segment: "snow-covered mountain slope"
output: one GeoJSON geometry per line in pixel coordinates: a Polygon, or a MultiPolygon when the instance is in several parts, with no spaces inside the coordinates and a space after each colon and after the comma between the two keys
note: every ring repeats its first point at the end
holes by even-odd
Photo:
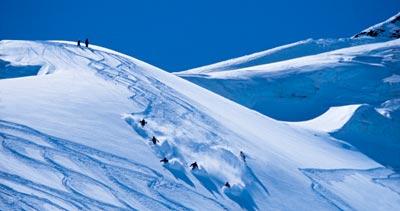
{"type": "MultiPolygon", "coordinates": [[[[397,40],[354,46],[320,54],[302,57],[283,61],[228,71],[218,71],[205,74],[178,74],[191,81],[218,93],[241,104],[274,118],[286,121],[302,121],[309,120],[317,124],[312,124],[318,132],[321,128],[331,124],[332,119],[317,118],[332,107],[359,104],[365,104],[371,106],[371,112],[359,111],[364,114],[357,116],[365,120],[371,118],[376,120],[375,115],[379,115],[373,108],[379,109],[385,101],[393,101],[396,107],[400,104],[394,100],[400,97],[400,84],[398,78],[400,74],[400,39],[397,40]],[[370,117],[363,117],[366,115],[374,115],[370,117]]],[[[400,150],[400,135],[397,131],[400,126],[400,118],[381,115],[386,121],[372,121],[369,125],[368,130],[377,135],[371,136],[354,136],[344,135],[337,136],[360,148],[363,152],[382,163],[400,169],[398,154],[400,150]],[[381,153],[391,149],[383,154],[389,159],[377,159],[376,154],[369,150],[363,151],[373,141],[378,146],[375,151],[381,153]],[[380,127],[386,128],[385,131],[394,130],[386,136],[379,136],[380,127]]],[[[350,127],[354,130],[360,130],[354,127],[350,127]]]]}
{"type": "MultiPolygon", "coordinates": [[[[24,209],[71,210],[91,209],[186,210],[283,210],[307,210],[311,208],[319,210],[351,209],[370,210],[395,210],[400,208],[399,175],[372,160],[345,143],[327,136],[274,120],[152,66],[122,54],[95,46],[90,49],[81,48],[67,42],[0,41],[0,76],[0,190],[0,210],[24,209]],[[190,170],[188,166],[196,160],[201,169],[190,170]],[[158,161],[165,157],[171,161],[164,166],[158,161]],[[156,135],[160,143],[152,144],[149,139],[156,135]],[[149,122],[142,128],[138,121],[143,118],[149,122]],[[240,158],[239,151],[245,151],[246,163],[240,158]],[[230,182],[231,188],[222,188],[224,182],[230,182]]],[[[393,115],[393,106],[387,106],[380,111],[393,115]]]]}
{"type": "Polygon", "coordinates": [[[362,45],[351,47],[314,55],[261,65],[227,71],[218,71],[200,74],[176,74],[218,93],[241,104],[254,109],[274,118],[292,121],[306,120],[320,115],[332,106],[368,103],[378,105],[399,95],[400,85],[396,79],[399,74],[400,61],[400,40],[362,45]]]}
{"type": "Polygon", "coordinates": [[[301,127],[307,129],[323,133],[328,133],[333,137],[350,143],[375,160],[381,163],[392,167],[398,170],[400,166],[400,142],[399,144],[400,130],[399,99],[388,101],[377,107],[369,105],[351,105],[336,107],[332,107],[326,112],[316,118],[307,121],[295,122],[289,122],[289,124],[301,127]]]}
{"type": "Polygon", "coordinates": [[[371,39],[358,39],[342,38],[340,39],[317,39],[319,40],[309,39],[305,40],[281,46],[252,54],[220,62],[213,64],[179,72],[175,73],[181,76],[189,75],[199,75],[206,74],[212,72],[220,72],[233,70],[237,69],[244,68],[291,59],[303,56],[306,56],[329,51],[346,47],[368,43],[372,41],[371,39]]]}
{"type": "Polygon", "coordinates": [[[394,16],[383,22],[375,25],[366,29],[359,33],[353,36],[353,38],[368,37],[370,37],[382,39],[395,39],[400,38],[400,13],[399,13],[394,16]]]}
{"type": "Polygon", "coordinates": [[[383,22],[375,25],[355,35],[351,38],[327,39],[308,39],[285,45],[263,51],[213,64],[182,71],[176,73],[183,76],[187,74],[191,75],[198,74],[206,74],[210,72],[219,72],[232,70],[281,61],[330,51],[343,48],[364,44],[373,43],[375,42],[400,38],[400,12],[394,16],[383,22]]]}
{"type": "Polygon", "coordinates": [[[315,131],[328,133],[333,137],[342,139],[354,145],[369,156],[385,165],[400,169],[399,157],[400,145],[400,135],[397,131],[400,126],[400,119],[398,115],[389,116],[385,114],[385,103],[391,102],[391,108],[397,110],[400,105],[398,99],[400,95],[400,40],[396,34],[399,30],[399,13],[386,21],[369,28],[358,35],[348,39],[314,40],[307,40],[215,64],[175,73],[175,74],[247,107],[279,120],[292,122],[293,126],[301,126],[315,131]],[[350,112],[347,108],[357,108],[353,105],[364,105],[350,112]],[[375,35],[371,35],[370,31],[380,31],[375,35]],[[364,127],[365,133],[356,134],[364,127]],[[386,135],[378,136],[384,130],[386,135]],[[357,122],[364,122],[360,126],[357,122]]]}

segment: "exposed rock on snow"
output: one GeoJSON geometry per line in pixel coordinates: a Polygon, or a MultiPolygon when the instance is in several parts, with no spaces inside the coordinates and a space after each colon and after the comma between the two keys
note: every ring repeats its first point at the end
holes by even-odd
{"type": "Polygon", "coordinates": [[[400,38],[400,13],[399,13],[394,16],[383,22],[375,25],[366,29],[359,33],[353,36],[355,37],[352,38],[369,37],[374,37],[386,39],[396,39],[400,38]]]}

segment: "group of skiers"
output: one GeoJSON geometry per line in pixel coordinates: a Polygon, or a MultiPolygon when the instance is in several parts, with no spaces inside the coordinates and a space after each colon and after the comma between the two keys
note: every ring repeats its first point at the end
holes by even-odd
{"type": "MultiPolygon", "coordinates": [[[[89,46],[89,41],[86,37],[85,43],[84,41],[86,47],[88,48],[89,46]]],[[[77,45],[79,48],[81,45],[81,40],[78,40],[77,45]]]]}
{"type": "MultiPolygon", "coordinates": [[[[193,170],[198,169],[199,167],[196,161],[192,163],[191,163],[189,167],[193,170]]],[[[151,140],[150,141],[155,145],[160,142],[155,136],[152,136],[151,140]]],[[[246,156],[243,151],[240,151],[240,156],[243,162],[246,162],[246,156]]],[[[148,122],[144,119],[141,119],[139,122],[142,127],[144,127],[147,123],[148,122]]],[[[159,161],[162,163],[166,164],[170,161],[165,157],[159,161]]],[[[231,186],[229,182],[226,182],[224,185],[224,187],[230,188],[231,186]]]]}

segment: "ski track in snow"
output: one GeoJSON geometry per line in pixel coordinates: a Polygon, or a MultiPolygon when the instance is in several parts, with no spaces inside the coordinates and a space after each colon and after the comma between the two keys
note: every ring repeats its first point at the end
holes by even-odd
{"type": "Polygon", "coordinates": [[[40,132],[26,126],[0,120],[1,153],[15,158],[22,163],[40,169],[63,175],[62,183],[67,192],[30,180],[28,176],[12,174],[4,171],[0,171],[0,208],[23,209],[27,206],[40,210],[46,205],[58,210],[68,209],[51,200],[61,201],[71,209],[102,209],[106,210],[133,209],[139,209],[132,205],[131,199],[143,205],[147,208],[158,210],[166,209],[181,210],[191,210],[168,197],[161,192],[173,188],[173,191],[181,191],[196,197],[202,197],[205,202],[214,204],[218,209],[227,209],[223,205],[208,197],[192,191],[186,187],[168,180],[160,173],[150,168],[123,158],[66,140],[57,138],[40,132]],[[85,187],[94,187],[97,192],[106,196],[113,204],[101,201],[84,192],[85,187]],[[57,156],[66,158],[80,168],[90,169],[91,174],[85,174],[58,161],[57,156]],[[17,190],[16,185],[23,185],[31,192],[41,193],[43,198],[17,190]],[[29,155],[28,150],[35,150],[39,152],[40,157],[29,155]],[[144,195],[142,188],[146,188],[150,195],[144,195]],[[51,147],[43,145],[39,142],[47,143],[51,147]],[[101,157],[100,161],[97,157],[101,157]]]}
{"type": "MultiPolygon", "coordinates": [[[[7,133],[1,130],[2,146],[4,151],[29,165],[52,172],[57,172],[63,175],[62,184],[67,191],[61,191],[32,181],[22,176],[1,172],[1,178],[11,181],[16,184],[22,184],[51,198],[56,198],[77,209],[88,209],[92,208],[107,209],[139,209],[135,204],[140,204],[147,208],[159,210],[165,209],[191,210],[165,194],[173,188],[174,192],[190,193],[191,197],[196,197],[216,208],[224,210],[229,209],[214,199],[191,190],[184,185],[167,180],[160,173],[132,161],[65,140],[60,139],[37,131],[29,127],[1,120],[1,129],[6,129],[7,133]],[[85,174],[78,170],[65,166],[65,161],[61,162],[57,161],[56,157],[63,157],[73,163],[92,172],[95,168],[95,175],[101,175],[96,178],[92,176],[93,172],[85,174]],[[140,188],[147,188],[151,195],[144,195],[140,188]],[[124,167],[113,165],[116,161],[125,163],[124,167]],[[27,151],[39,151],[39,155],[28,154],[27,151]],[[23,136],[11,135],[17,131],[24,134],[23,136]],[[146,183],[147,187],[137,187],[139,183],[146,183]],[[101,192],[99,196],[88,197],[88,195],[97,193],[101,192]],[[97,198],[106,198],[108,203],[95,199],[97,198]],[[32,139],[40,139],[42,143],[35,143],[32,139]],[[135,202],[129,202],[133,198],[135,202]],[[94,190],[90,194],[90,189],[94,190]]],[[[135,105],[144,109],[130,114],[121,114],[134,131],[148,141],[152,135],[167,137],[160,146],[150,146],[158,157],[177,157],[177,162],[165,168],[178,179],[193,187],[192,179],[185,170],[190,161],[185,160],[180,149],[168,139],[177,134],[165,134],[166,130],[160,131],[158,125],[168,124],[165,122],[154,122],[141,129],[138,123],[139,117],[156,121],[160,121],[161,118],[172,119],[174,115],[179,115],[179,123],[167,126],[168,131],[173,131],[172,127],[178,127],[192,118],[200,119],[209,125],[206,129],[204,125],[193,125],[206,134],[205,140],[210,140],[208,144],[202,143],[194,148],[194,153],[213,151],[236,160],[234,163],[240,163],[240,159],[220,144],[225,142],[217,135],[212,132],[211,127],[216,125],[215,121],[203,114],[193,106],[181,100],[176,92],[155,79],[148,77],[143,74],[133,74],[131,70],[140,71],[133,63],[109,53],[91,50],[93,57],[82,56],[69,49],[63,44],[54,44],[77,56],[84,57],[90,61],[88,66],[97,72],[103,79],[112,81],[125,86],[134,93],[130,98],[135,105]],[[107,59],[114,59],[119,63],[114,66],[110,66],[103,61],[107,59]],[[148,88],[147,83],[152,83],[156,89],[152,90],[143,90],[142,86],[148,88]],[[164,102],[172,102],[174,107],[164,102]],[[175,110],[178,105],[178,114],[175,110]],[[175,96],[170,97],[172,92],[175,96]],[[163,92],[168,91],[168,95],[163,92]],[[155,108],[164,108],[159,110],[155,108]]],[[[225,182],[218,178],[214,177],[202,168],[199,172],[192,172],[195,178],[215,197],[222,194],[216,184],[225,182]]],[[[22,204],[30,204],[38,209],[44,208],[37,204],[35,206],[29,194],[19,192],[8,186],[3,186],[2,194],[11,195],[19,195],[22,204]]],[[[243,182],[249,184],[254,181],[269,194],[267,188],[255,176],[249,169],[249,173],[253,178],[243,182]]],[[[64,209],[61,205],[42,199],[55,209],[64,209]]],[[[3,206],[23,207],[24,206],[3,200],[3,206]]],[[[240,205],[250,210],[256,208],[255,204],[243,204],[236,202],[240,205]]],[[[233,201],[238,200],[235,195],[228,195],[233,201]]],[[[189,150],[194,146],[192,142],[185,150],[189,150]]],[[[186,141],[176,139],[179,145],[186,141]]],[[[246,170],[243,164],[242,169],[246,170]]],[[[233,168],[238,168],[234,164],[233,168]]],[[[39,54],[32,49],[34,53],[39,54]]],[[[243,193],[242,189],[239,194],[243,193]]]]}
{"type": "MultiPolygon", "coordinates": [[[[397,190],[399,189],[400,185],[400,177],[397,173],[393,173],[392,171],[385,168],[374,168],[372,169],[367,169],[363,170],[355,169],[298,169],[306,176],[312,181],[311,188],[315,192],[335,207],[340,210],[358,210],[344,201],[341,197],[336,194],[334,189],[335,185],[331,182],[344,182],[348,177],[353,176],[358,174],[367,176],[374,184],[377,184],[384,188],[388,189],[399,196],[400,194],[397,190]]],[[[393,205],[394,208],[397,205],[393,205]]]]}
{"type": "MultiPolygon", "coordinates": [[[[179,127],[191,119],[199,119],[204,123],[208,123],[207,125],[217,126],[217,123],[203,114],[193,106],[183,101],[181,96],[173,90],[154,78],[146,77],[143,72],[143,78],[138,79],[138,75],[127,75],[132,69],[138,71],[137,67],[121,58],[108,53],[107,57],[112,57],[121,63],[114,67],[108,67],[102,62],[105,61],[105,57],[98,60],[92,60],[88,65],[96,70],[98,74],[124,85],[135,94],[129,98],[134,102],[141,102],[145,98],[148,104],[141,104],[143,111],[133,112],[129,115],[125,115],[125,121],[131,126],[134,131],[145,139],[150,139],[152,135],[159,136],[166,138],[161,144],[161,146],[151,146],[155,154],[161,159],[164,157],[174,157],[178,162],[173,164],[178,166],[178,171],[173,167],[166,166],[166,169],[170,171],[175,177],[185,182],[190,186],[194,186],[192,181],[187,177],[184,166],[189,166],[189,161],[187,161],[179,148],[172,142],[177,141],[181,148],[184,140],[179,140],[176,134],[167,134],[167,131],[159,131],[157,125],[165,125],[169,123],[165,122],[160,122],[160,118],[169,120],[174,118],[174,116],[180,116],[176,120],[175,124],[168,127],[172,132],[174,127],[179,127]],[[149,125],[142,128],[138,123],[140,118],[152,119],[158,121],[156,125],[149,125]],[[142,90],[141,86],[146,88],[146,84],[141,84],[143,81],[150,82],[157,90],[142,90]],[[173,107],[165,102],[173,103],[173,107]],[[135,80],[129,79],[129,76],[135,78],[135,80]],[[161,111],[155,108],[163,108],[161,111]]],[[[224,143],[223,139],[213,132],[211,128],[206,128],[196,122],[190,122],[196,125],[197,130],[201,129],[206,135],[205,139],[210,141],[206,144],[202,143],[201,148],[195,149],[193,153],[216,151],[215,147],[223,157],[227,156],[236,159],[235,163],[241,163],[239,159],[230,151],[218,149],[218,143],[224,143]]],[[[193,174],[203,186],[215,196],[214,193],[220,194],[216,185],[224,182],[210,174],[205,169],[201,169],[200,175],[196,170],[193,174]]],[[[246,185],[250,185],[254,180],[269,196],[268,190],[254,174],[249,167],[242,167],[243,174],[250,175],[250,179],[246,185]]],[[[228,195],[232,200],[236,201],[240,205],[251,210],[255,205],[248,203],[252,206],[239,202],[235,195],[228,195]]],[[[193,150],[194,145],[192,144],[185,149],[188,150],[193,150]]],[[[246,190],[239,190],[240,194],[246,190]]],[[[235,165],[231,168],[237,168],[235,165]]],[[[224,208],[222,204],[219,205],[224,208]]]]}
{"type": "MultiPolygon", "coordinates": [[[[182,156],[178,157],[180,153],[178,147],[174,146],[173,140],[170,142],[172,134],[165,134],[161,131],[157,131],[158,128],[151,125],[142,127],[138,124],[140,118],[152,119],[157,120],[156,108],[163,107],[165,112],[161,115],[167,119],[171,119],[175,115],[180,115],[180,121],[192,118],[198,119],[202,119],[202,122],[207,122],[211,125],[218,126],[213,120],[209,119],[194,107],[181,100],[182,96],[173,98],[158,91],[163,90],[174,96],[179,95],[171,89],[155,79],[148,77],[138,80],[131,80],[126,77],[127,71],[125,70],[135,69],[135,66],[131,67],[129,62],[125,62],[119,58],[113,57],[121,63],[114,67],[101,67],[105,58],[98,60],[92,60],[89,66],[95,69],[98,73],[106,78],[108,77],[125,85],[135,94],[129,98],[134,102],[142,102],[145,98],[148,104],[140,104],[144,110],[130,113],[124,117],[126,122],[131,126],[134,131],[145,139],[149,139],[154,135],[159,135],[168,138],[159,146],[151,146],[154,152],[160,159],[164,157],[171,157],[171,151],[173,151],[172,156],[176,156],[179,161],[179,166],[180,176],[177,176],[174,168],[167,168],[174,175],[191,186],[194,185],[187,176],[182,165],[189,165],[182,156]],[[182,113],[177,113],[173,109],[169,112],[168,106],[162,102],[172,102],[181,107],[182,113]],[[140,84],[142,80],[148,81],[155,86],[158,90],[142,90],[141,87],[147,87],[140,84]],[[105,71],[106,69],[119,71],[117,72],[105,71]],[[190,115],[200,115],[194,117],[190,115]]],[[[356,173],[361,171],[354,169],[339,170],[335,169],[330,170],[312,169],[299,169],[312,181],[311,188],[315,193],[323,198],[334,207],[340,210],[349,210],[354,209],[338,196],[331,192],[328,187],[325,187],[322,182],[318,181],[318,177],[313,177],[313,172],[323,172],[336,179],[339,178],[335,175],[339,172],[344,171],[347,173],[356,173]]],[[[203,169],[203,174],[193,173],[196,178],[201,182],[203,186],[213,194],[215,192],[219,195],[218,188],[214,187],[213,180],[218,182],[218,179],[214,178],[203,169]]],[[[246,165],[247,174],[252,176],[255,182],[259,184],[264,190],[267,196],[270,194],[267,188],[259,181],[250,168],[246,165]]],[[[389,176],[383,178],[379,177],[371,179],[372,181],[386,188],[391,188],[382,183],[378,183],[377,180],[388,180],[389,176]]],[[[233,195],[229,192],[224,193],[233,200],[235,200],[242,206],[239,199],[234,199],[240,195],[243,197],[243,191],[242,194],[233,195]]],[[[221,141],[217,134],[211,133],[207,140],[212,140],[217,138],[221,141]]],[[[375,168],[370,170],[364,170],[361,172],[372,172],[377,170],[375,168]]],[[[255,207],[244,207],[251,210],[255,207]]],[[[180,123],[176,123],[175,127],[179,127],[180,123]]],[[[203,125],[197,125],[197,128],[201,128],[203,125]]],[[[215,142],[210,145],[217,145],[215,142]]],[[[163,123],[159,121],[158,125],[163,123]]]]}

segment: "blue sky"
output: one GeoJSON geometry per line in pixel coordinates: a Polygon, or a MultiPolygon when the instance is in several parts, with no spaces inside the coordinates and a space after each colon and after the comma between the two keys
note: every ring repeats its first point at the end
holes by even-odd
{"type": "Polygon", "coordinates": [[[208,64],[259,51],[307,38],[323,38],[348,37],[371,25],[384,20],[400,11],[400,0],[305,0],[301,1],[285,0],[274,1],[264,0],[161,0],[157,1],[147,0],[114,0],[110,1],[102,0],[93,1],[71,0],[0,0],[0,39],[16,39],[39,40],[53,39],[72,40],[83,39],[87,37],[94,43],[106,47],[128,54],[169,71],[182,70],[208,64]]]}

